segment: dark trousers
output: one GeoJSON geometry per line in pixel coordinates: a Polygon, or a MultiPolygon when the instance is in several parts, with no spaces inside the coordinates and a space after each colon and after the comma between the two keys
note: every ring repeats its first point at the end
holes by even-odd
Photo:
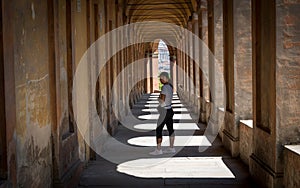
{"type": "Polygon", "coordinates": [[[162,138],[162,134],[163,128],[166,123],[168,131],[169,132],[169,136],[174,136],[173,121],[174,112],[172,108],[170,109],[165,109],[161,110],[159,118],[157,124],[156,133],[156,137],[158,138],[162,138]]]}

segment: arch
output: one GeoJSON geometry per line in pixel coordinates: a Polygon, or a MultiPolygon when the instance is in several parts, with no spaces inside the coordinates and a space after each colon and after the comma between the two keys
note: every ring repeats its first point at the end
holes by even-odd
{"type": "MultiPolygon", "coordinates": [[[[131,45],[142,43],[148,43],[153,41],[144,40],[142,37],[128,37],[127,42],[117,45],[113,42],[108,45],[114,45],[108,55],[106,57],[102,54],[104,50],[99,49],[100,56],[102,56],[101,61],[94,61],[95,51],[90,49],[95,48],[95,42],[83,56],[79,63],[75,74],[73,88],[73,101],[74,111],[78,129],[82,134],[87,144],[91,147],[100,155],[105,158],[110,158],[110,162],[119,163],[118,159],[112,159],[112,153],[108,154],[108,157],[98,146],[102,145],[107,141],[114,142],[114,138],[110,136],[103,126],[99,126],[101,123],[95,109],[95,93],[91,93],[91,97],[87,96],[86,91],[90,90],[89,87],[93,90],[95,89],[96,81],[102,69],[105,65],[107,60],[121,50],[131,45]],[[93,67],[92,63],[98,63],[99,68],[94,75],[90,75],[91,86],[87,85],[83,80],[86,79],[88,67],[93,67]],[[93,130],[94,137],[90,141],[89,130],[93,130]],[[87,103],[91,98],[92,106],[87,103]],[[89,56],[89,61],[86,60],[89,56]]],[[[158,22],[149,23],[137,23],[123,26],[111,31],[98,39],[96,43],[105,43],[107,37],[110,38],[114,38],[118,32],[126,31],[125,32],[136,30],[131,28],[141,28],[145,29],[150,28],[154,25],[158,27],[165,25],[164,27],[176,30],[180,30],[187,35],[185,38],[191,40],[192,38],[200,40],[198,37],[187,37],[190,35],[194,36],[195,35],[191,32],[174,24],[170,24],[158,22]]],[[[133,123],[140,123],[140,121],[135,118],[129,110],[126,117],[117,117],[126,128],[129,121],[131,126],[133,123]]],[[[189,56],[194,59],[194,54],[190,51],[186,51],[175,41],[169,41],[169,45],[181,50],[189,56]]],[[[218,131],[214,132],[209,131],[205,131],[204,135],[208,135],[209,140],[213,140],[217,135],[218,131]]],[[[145,62],[145,59],[139,59],[139,60],[128,65],[124,70],[126,74],[126,69],[131,70],[135,63],[145,62]]],[[[139,153],[139,150],[143,151],[143,148],[132,148],[117,142],[120,146],[129,150],[133,149],[139,153]]],[[[136,76],[132,82],[133,86],[140,81],[136,76]]],[[[220,79],[223,83],[223,77],[217,72],[216,78],[220,79]]],[[[205,44],[203,44],[199,41],[207,51],[213,56],[205,44]]],[[[216,110],[212,110],[211,116],[216,116],[216,110]]],[[[101,48],[108,48],[104,45],[97,45],[101,48]]],[[[125,108],[129,107],[128,101],[126,101],[125,108]]],[[[208,75],[205,69],[204,71],[204,75],[208,75]]],[[[201,64],[195,60],[198,66],[201,64]]],[[[214,127],[217,131],[220,127],[214,127]]],[[[156,35],[155,39],[161,36],[156,35]]],[[[121,116],[126,114],[117,114],[121,116]]],[[[128,99],[129,92],[126,97],[128,99]]],[[[216,105],[215,108],[219,108],[216,105]]],[[[118,154],[113,154],[114,156],[118,154]]]]}
{"type": "Polygon", "coordinates": [[[185,1],[177,0],[176,0],[172,2],[153,2],[153,0],[139,0],[132,3],[128,3],[126,9],[126,15],[127,15],[129,19],[129,23],[135,22],[148,21],[161,21],[171,23],[173,23],[180,26],[186,26],[188,18],[190,17],[194,9],[193,6],[194,8],[195,3],[185,1]]]}

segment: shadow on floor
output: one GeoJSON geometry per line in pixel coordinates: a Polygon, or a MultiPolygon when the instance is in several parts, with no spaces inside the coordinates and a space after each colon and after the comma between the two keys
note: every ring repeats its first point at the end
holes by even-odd
{"type": "MultiPolygon", "coordinates": [[[[217,137],[211,145],[203,152],[198,152],[198,147],[194,146],[176,147],[178,152],[174,156],[167,154],[156,157],[150,156],[146,151],[154,149],[154,147],[132,145],[127,142],[131,139],[141,137],[142,139],[146,136],[152,136],[155,141],[155,130],[150,130],[142,132],[119,125],[118,131],[114,138],[125,145],[135,147],[141,149],[145,148],[145,152],[140,154],[141,157],[135,157],[128,161],[124,161],[120,164],[114,164],[98,155],[96,161],[90,161],[87,167],[81,175],[79,187],[153,187],[157,188],[162,187],[186,187],[184,188],[209,187],[213,188],[220,187],[236,188],[239,187],[247,188],[258,187],[251,179],[247,166],[242,163],[239,158],[232,158],[228,152],[224,148],[220,139],[217,137]],[[165,160],[162,162],[157,162],[157,160],[165,160]],[[154,160],[158,164],[152,164],[154,160]]],[[[141,115],[147,115],[151,113],[141,110],[150,108],[145,106],[151,95],[144,95],[142,99],[133,107],[132,112],[137,118],[141,115]]],[[[191,136],[202,136],[205,130],[205,125],[196,123],[199,129],[192,132],[191,136]]],[[[190,134],[185,130],[175,130],[177,136],[190,134]]],[[[190,123],[196,121],[188,120],[184,120],[179,123],[190,123]]],[[[120,156],[117,157],[122,158],[122,152],[118,152],[120,156]]],[[[131,154],[127,152],[124,157],[131,154]]],[[[153,119],[153,124],[157,121],[153,119]]],[[[167,135],[166,130],[163,135],[167,135]]],[[[145,145],[150,144],[145,142],[145,145]]],[[[186,114],[187,112],[181,112],[186,114]]]]}

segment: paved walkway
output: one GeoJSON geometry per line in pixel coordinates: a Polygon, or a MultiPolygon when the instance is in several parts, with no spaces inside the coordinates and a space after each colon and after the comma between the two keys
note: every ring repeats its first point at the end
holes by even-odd
{"type": "MultiPolygon", "coordinates": [[[[224,148],[219,138],[216,138],[212,144],[204,135],[206,125],[194,123],[194,115],[190,113],[187,107],[181,103],[177,95],[174,95],[173,102],[173,107],[176,114],[174,116],[174,125],[176,137],[175,142],[177,154],[164,154],[160,156],[151,156],[147,154],[155,148],[155,128],[158,115],[155,109],[157,105],[157,94],[149,94],[143,96],[141,100],[136,104],[132,110],[132,114],[142,122],[131,123],[130,118],[124,125],[120,125],[117,134],[107,144],[104,148],[105,152],[95,161],[91,161],[81,176],[79,187],[179,187],[191,188],[198,187],[235,187],[241,187],[245,188],[252,187],[257,187],[252,183],[246,166],[238,159],[232,158],[224,148]],[[203,152],[198,152],[199,145],[201,149],[207,149],[203,152]]],[[[168,147],[168,137],[164,136],[163,141],[164,148],[168,147]]],[[[163,134],[167,135],[166,129],[163,134]]]]}

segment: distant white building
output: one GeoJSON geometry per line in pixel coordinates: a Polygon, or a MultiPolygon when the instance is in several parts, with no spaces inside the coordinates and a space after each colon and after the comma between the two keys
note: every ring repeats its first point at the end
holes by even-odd
{"type": "Polygon", "coordinates": [[[158,71],[159,73],[164,72],[169,72],[170,74],[170,56],[168,48],[164,41],[160,40],[158,47],[158,67],[159,71],[158,71]]]}

